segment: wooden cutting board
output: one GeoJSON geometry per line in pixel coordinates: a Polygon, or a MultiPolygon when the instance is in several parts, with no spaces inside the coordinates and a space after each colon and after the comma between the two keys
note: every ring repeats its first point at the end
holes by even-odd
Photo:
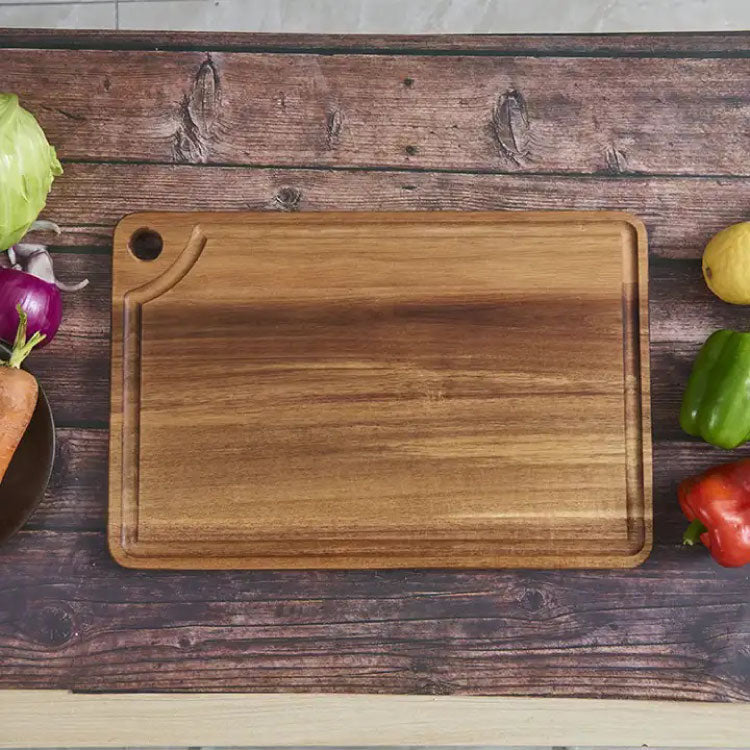
{"type": "Polygon", "coordinates": [[[649,555],[652,533],[646,234],[641,222],[626,214],[603,212],[475,213],[408,213],[150,213],[127,216],[118,226],[114,239],[109,537],[112,554],[124,566],[150,568],[616,567],[636,566],[649,555]]]}

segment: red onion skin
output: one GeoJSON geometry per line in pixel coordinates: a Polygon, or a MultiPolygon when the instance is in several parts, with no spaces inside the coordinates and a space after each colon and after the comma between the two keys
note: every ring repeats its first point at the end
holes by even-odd
{"type": "Polygon", "coordinates": [[[18,324],[18,314],[15,306],[20,304],[28,317],[28,336],[38,331],[47,336],[36,348],[41,348],[50,342],[58,330],[62,316],[62,301],[60,293],[56,286],[26,272],[14,269],[0,268],[0,338],[10,345],[14,341],[18,324]]]}

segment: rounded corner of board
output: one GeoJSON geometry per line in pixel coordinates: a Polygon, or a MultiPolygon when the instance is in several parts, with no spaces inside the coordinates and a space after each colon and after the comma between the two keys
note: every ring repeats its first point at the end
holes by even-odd
{"type": "Polygon", "coordinates": [[[148,225],[152,221],[154,214],[149,212],[134,212],[122,216],[115,225],[114,233],[115,243],[121,234],[126,233],[129,235],[137,228],[143,225],[148,225]]]}
{"type": "Polygon", "coordinates": [[[626,557],[622,558],[622,567],[625,568],[631,569],[639,567],[644,564],[651,554],[653,549],[653,539],[649,536],[626,557]]]}
{"type": "Polygon", "coordinates": [[[646,225],[641,218],[632,213],[618,211],[610,213],[613,219],[621,221],[629,231],[634,233],[638,244],[645,249],[647,246],[647,239],[648,237],[646,225]]]}
{"type": "Polygon", "coordinates": [[[143,567],[142,562],[129,551],[127,545],[123,543],[119,533],[115,533],[111,530],[108,536],[108,546],[109,552],[114,561],[122,567],[131,569],[143,567]]]}

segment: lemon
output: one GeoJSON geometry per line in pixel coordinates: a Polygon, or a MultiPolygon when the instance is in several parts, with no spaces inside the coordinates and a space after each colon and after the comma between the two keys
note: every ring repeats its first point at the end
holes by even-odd
{"type": "Polygon", "coordinates": [[[705,248],[702,261],[703,276],[710,290],[721,299],[729,303],[746,305],[750,304],[750,221],[729,226],[712,237],[705,248]]]}

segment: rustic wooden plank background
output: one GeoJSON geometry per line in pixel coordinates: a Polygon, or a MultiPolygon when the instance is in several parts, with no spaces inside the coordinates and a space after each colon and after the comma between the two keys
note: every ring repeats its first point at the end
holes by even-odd
{"type": "Polygon", "coordinates": [[[223,690],[507,694],[666,698],[730,701],[750,699],[750,579],[746,570],[721,570],[703,551],[680,548],[683,523],[674,497],[678,480],[731,455],[682,436],[675,417],[692,357],[709,332],[721,326],[747,328],[747,311],[713,299],[701,279],[698,258],[712,232],[750,216],[750,33],[576,37],[308,37],[0,31],[3,60],[0,89],[17,91],[59,148],[66,172],[55,184],[45,215],[65,227],[54,248],[60,277],[92,279],[86,291],[66,297],[66,318],[55,342],[31,360],[52,401],[59,427],[59,453],[48,497],[23,532],[0,549],[0,686],[112,690],[223,690]],[[110,274],[112,226],[126,213],[150,208],[210,210],[503,209],[626,209],[644,218],[650,234],[656,549],[643,568],[622,572],[520,572],[146,573],[117,568],[105,545],[110,274]]]}

